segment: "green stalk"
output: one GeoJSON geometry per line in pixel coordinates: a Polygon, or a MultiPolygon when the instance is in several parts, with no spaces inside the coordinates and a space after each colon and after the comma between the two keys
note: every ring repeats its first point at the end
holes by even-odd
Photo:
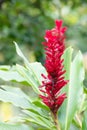
{"type": "Polygon", "coordinates": [[[58,119],[57,113],[53,113],[51,110],[51,113],[55,126],[57,130],[61,130],[60,127],[58,119]]]}

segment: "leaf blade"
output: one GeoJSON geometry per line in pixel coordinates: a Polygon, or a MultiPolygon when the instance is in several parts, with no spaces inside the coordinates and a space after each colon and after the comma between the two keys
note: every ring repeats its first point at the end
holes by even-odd
{"type": "Polygon", "coordinates": [[[0,122],[0,129],[3,130],[33,130],[33,129],[28,127],[27,125],[23,124],[12,124],[0,122]]]}

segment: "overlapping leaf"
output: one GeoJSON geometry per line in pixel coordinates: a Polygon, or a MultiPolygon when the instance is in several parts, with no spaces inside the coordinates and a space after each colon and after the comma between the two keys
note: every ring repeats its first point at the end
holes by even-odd
{"type": "Polygon", "coordinates": [[[69,78],[69,84],[62,90],[65,91],[67,94],[67,98],[63,105],[62,106],[60,110],[60,121],[62,125],[62,130],[68,130],[70,127],[70,123],[71,123],[74,116],[77,110],[78,110],[79,104],[81,100],[81,97],[80,99],[82,92],[83,94],[83,87],[82,83],[84,78],[84,71],[82,61],[82,57],[81,52],[78,52],[78,53],[74,59],[71,65],[71,62],[72,54],[69,48],[68,48],[65,53],[64,55],[65,63],[64,61],[65,68],[67,73],[65,75],[68,80],[69,78]]]}
{"type": "Polygon", "coordinates": [[[24,112],[30,117],[32,118],[27,118],[28,121],[32,121],[34,123],[42,126],[45,127],[50,130],[56,130],[55,127],[54,123],[53,123],[49,117],[48,115],[48,117],[44,117],[44,116],[45,115],[41,116],[38,114],[31,111],[29,111],[25,110],[24,112]]]}
{"type": "Polygon", "coordinates": [[[0,78],[5,81],[12,81],[21,82],[25,82],[25,80],[15,69],[15,65],[14,67],[6,66],[0,66],[0,78]]]}
{"type": "Polygon", "coordinates": [[[29,100],[30,99],[26,96],[28,95],[26,95],[18,88],[14,88],[6,86],[1,86],[0,91],[0,101],[12,103],[14,105],[21,108],[27,109],[31,106],[29,100]]]}
{"type": "MultiPolygon", "coordinates": [[[[82,83],[84,78],[84,71],[82,61],[82,56],[80,52],[78,52],[77,56],[76,56],[71,65],[72,53],[72,49],[70,46],[65,52],[63,56],[64,60],[64,66],[66,71],[65,78],[70,81],[69,82],[66,87],[63,88],[62,92],[66,92],[67,94],[67,98],[60,109],[59,114],[58,112],[59,118],[59,122],[60,120],[62,130],[69,130],[72,126],[70,128],[70,125],[78,109],[79,105],[79,104],[81,101],[81,95],[83,92],[83,87],[82,83]]],[[[15,105],[24,109],[23,111],[29,116],[28,120],[29,122],[33,122],[46,128],[52,130],[50,129],[56,130],[52,121],[49,117],[48,112],[49,114],[49,109],[39,100],[37,98],[36,102],[35,100],[31,100],[30,97],[29,97],[20,90],[12,89],[8,87],[2,87],[0,90],[0,100],[5,102],[9,102],[15,105]],[[43,108],[46,111],[42,111],[43,108]],[[25,110],[26,109],[28,110],[25,110]]],[[[15,81],[20,82],[24,81],[28,83],[33,89],[37,94],[39,94],[39,90],[38,88],[41,84],[42,79],[41,74],[42,73],[46,75],[47,73],[45,69],[41,64],[37,62],[33,63],[29,63],[28,61],[23,54],[16,43],[15,42],[16,48],[16,50],[19,56],[24,60],[25,66],[17,65],[16,64],[15,71],[11,69],[11,71],[9,67],[1,67],[1,71],[0,69],[1,74],[1,78],[6,81],[13,80],[17,80],[15,81]],[[13,71],[15,72],[12,72],[13,71]]],[[[83,128],[85,126],[84,122],[83,124],[83,128]]],[[[85,121],[85,118],[84,119],[85,121]]]]}
{"type": "Polygon", "coordinates": [[[26,126],[28,125],[20,124],[14,124],[4,123],[0,122],[0,130],[33,130],[33,128],[26,126]]]}
{"type": "Polygon", "coordinates": [[[41,65],[42,64],[37,62],[33,63],[29,63],[28,61],[23,54],[16,43],[15,44],[17,53],[24,61],[26,68],[22,67],[18,65],[17,66],[17,70],[25,79],[30,85],[31,87],[32,85],[32,87],[36,93],[39,93],[39,89],[38,88],[41,84],[42,79],[41,75],[42,73],[47,74],[45,68],[41,65]]]}

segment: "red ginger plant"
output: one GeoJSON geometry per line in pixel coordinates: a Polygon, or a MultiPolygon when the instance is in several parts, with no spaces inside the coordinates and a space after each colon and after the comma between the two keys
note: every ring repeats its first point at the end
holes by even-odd
{"type": "MultiPolygon", "coordinates": [[[[60,90],[66,85],[68,81],[63,78],[65,78],[64,75],[65,72],[63,63],[64,59],[62,57],[63,54],[65,49],[64,40],[65,40],[65,36],[64,34],[66,30],[66,27],[62,27],[62,20],[57,20],[55,21],[56,25],[55,28],[54,28],[51,30],[47,30],[46,33],[45,37],[44,37],[46,41],[47,42],[43,42],[43,44],[45,48],[46,58],[45,63],[45,67],[47,71],[48,75],[46,77],[43,73],[42,75],[43,79],[42,84],[39,88],[42,93],[40,96],[41,99],[42,97],[42,100],[50,109],[53,116],[53,118],[56,126],[57,125],[58,125],[56,121],[57,116],[57,112],[59,108],[62,104],[64,100],[66,97],[66,93],[60,94],[60,90]]],[[[58,130],[60,129],[58,128],[57,128],[58,130]]]]}

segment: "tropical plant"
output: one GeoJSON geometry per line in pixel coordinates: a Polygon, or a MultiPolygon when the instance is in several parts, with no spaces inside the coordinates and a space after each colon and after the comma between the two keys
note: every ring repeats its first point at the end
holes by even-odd
{"type": "Polygon", "coordinates": [[[81,52],[79,51],[73,59],[72,57],[73,49],[70,47],[66,49],[64,47],[64,40],[65,38],[64,33],[66,29],[67,28],[62,28],[62,21],[56,21],[56,26],[54,29],[46,31],[46,37],[45,35],[46,42],[44,43],[46,51],[46,56],[45,67],[40,63],[39,62],[29,63],[29,62],[23,54],[18,45],[15,43],[16,50],[18,55],[21,57],[24,62],[24,65],[21,65],[17,64],[13,66],[0,66],[0,78],[5,81],[10,81],[14,82],[14,81],[18,83],[23,84],[32,88],[35,94],[36,95],[32,98],[29,94],[27,94],[21,89],[17,87],[13,87],[9,86],[1,85],[0,90],[0,101],[4,102],[8,102],[12,104],[21,109],[22,116],[19,115],[15,120],[14,118],[14,124],[9,121],[4,123],[0,122],[0,129],[3,130],[35,130],[33,129],[42,130],[87,130],[87,126],[86,122],[87,116],[87,92],[86,87],[85,89],[83,85],[84,75],[83,60],[81,52]],[[61,88],[61,93],[65,93],[63,94],[59,95],[60,91],[61,88]],[[55,63],[54,65],[53,61],[54,59],[55,63]],[[62,75],[63,77],[60,76],[62,75]]]}

